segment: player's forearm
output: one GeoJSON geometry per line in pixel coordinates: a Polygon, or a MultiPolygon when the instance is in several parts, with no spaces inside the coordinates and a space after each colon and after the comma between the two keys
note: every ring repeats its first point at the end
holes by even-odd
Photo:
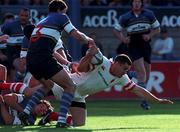
{"type": "Polygon", "coordinates": [[[124,36],[122,32],[120,32],[115,29],[114,28],[113,32],[116,37],[121,41],[123,41],[124,36]]]}
{"type": "Polygon", "coordinates": [[[90,69],[90,62],[93,56],[94,55],[92,55],[89,53],[87,53],[80,61],[79,65],[77,69],[79,72],[88,72],[90,69]]]}
{"type": "Polygon", "coordinates": [[[0,113],[2,117],[2,118],[6,125],[8,125],[12,124],[13,119],[12,118],[12,117],[9,113],[6,106],[4,105],[6,104],[2,104],[1,103],[0,108],[1,113],[0,113]]]}
{"type": "Polygon", "coordinates": [[[53,55],[57,60],[59,63],[66,65],[67,63],[71,63],[66,59],[63,57],[63,56],[56,52],[54,52],[53,55]]]}
{"type": "Polygon", "coordinates": [[[147,90],[139,86],[135,86],[132,91],[134,93],[138,96],[142,98],[150,101],[159,103],[159,98],[158,98],[151,93],[147,90]]]}
{"type": "Polygon", "coordinates": [[[83,33],[77,30],[75,30],[71,32],[71,35],[79,41],[83,43],[88,44],[89,38],[88,36],[87,36],[83,33]]]}

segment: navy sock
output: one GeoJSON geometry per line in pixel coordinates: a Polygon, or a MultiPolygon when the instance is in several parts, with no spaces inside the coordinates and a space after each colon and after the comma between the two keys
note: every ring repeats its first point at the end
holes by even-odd
{"type": "Polygon", "coordinates": [[[44,98],[45,94],[43,90],[42,89],[38,89],[32,96],[29,100],[24,110],[25,113],[30,114],[35,105],[37,105],[40,101],[40,100],[44,98]]]}
{"type": "Polygon", "coordinates": [[[74,94],[68,92],[64,92],[61,99],[60,104],[60,110],[58,118],[58,122],[65,123],[66,123],[66,117],[69,110],[69,108],[73,99],[74,95],[74,94]]]}

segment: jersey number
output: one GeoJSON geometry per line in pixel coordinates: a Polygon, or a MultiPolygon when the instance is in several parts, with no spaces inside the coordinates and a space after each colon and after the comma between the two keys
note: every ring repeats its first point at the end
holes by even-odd
{"type": "Polygon", "coordinates": [[[41,32],[39,31],[44,27],[41,25],[39,25],[35,28],[39,29],[36,31],[35,37],[31,37],[30,41],[32,42],[36,42],[41,36],[41,32]]]}

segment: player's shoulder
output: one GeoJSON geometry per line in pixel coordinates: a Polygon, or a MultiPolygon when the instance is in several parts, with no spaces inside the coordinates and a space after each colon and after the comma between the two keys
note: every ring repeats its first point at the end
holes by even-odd
{"type": "Polygon", "coordinates": [[[153,16],[154,14],[152,10],[148,9],[143,9],[144,14],[148,16],[153,16]]]}
{"type": "Polygon", "coordinates": [[[129,11],[121,15],[121,19],[122,18],[126,19],[132,16],[132,11],[129,11]]]}

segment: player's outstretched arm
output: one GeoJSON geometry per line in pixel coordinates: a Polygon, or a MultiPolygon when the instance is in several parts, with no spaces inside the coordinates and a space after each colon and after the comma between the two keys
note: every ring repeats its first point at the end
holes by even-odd
{"type": "Polygon", "coordinates": [[[137,85],[130,91],[132,92],[136,94],[136,95],[145,99],[148,100],[159,103],[166,104],[172,104],[174,103],[170,100],[166,99],[161,99],[157,97],[151,93],[147,90],[137,85]]]}

